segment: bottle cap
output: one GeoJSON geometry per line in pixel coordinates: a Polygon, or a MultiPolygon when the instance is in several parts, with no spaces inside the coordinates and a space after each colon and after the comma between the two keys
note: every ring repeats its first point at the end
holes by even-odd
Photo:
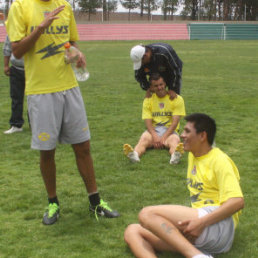
{"type": "Polygon", "coordinates": [[[71,47],[71,44],[68,42],[67,41],[64,45],[64,46],[66,49],[71,47]]]}

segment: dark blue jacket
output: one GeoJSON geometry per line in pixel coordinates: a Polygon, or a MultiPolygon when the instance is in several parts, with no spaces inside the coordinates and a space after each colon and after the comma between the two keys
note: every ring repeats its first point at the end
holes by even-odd
{"type": "Polygon", "coordinates": [[[180,59],[173,48],[169,44],[163,43],[155,43],[144,46],[151,49],[152,55],[150,63],[142,66],[140,69],[135,71],[135,79],[139,82],[142,89],[146,91],[149,87],[149,83],[148,78],[152,73],[159,73],[164,79],[169,89],[173,90],[177,93],[180,94],[181,79],[183,62],[180,59]]]}

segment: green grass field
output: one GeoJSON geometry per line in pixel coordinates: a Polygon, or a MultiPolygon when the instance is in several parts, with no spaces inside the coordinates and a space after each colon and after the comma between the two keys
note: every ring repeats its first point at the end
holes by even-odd
{"type": "MultiPolygon", "coordinates": [[[[152,150],[142,157],[140,164],[132,164],[123,156],[122,147],[125,142],[135,145],[144,128],[144,124],[141,118],[141,109],[144,93],[134,79],[134,75],[129,55],[130,48],[139,42],[130,41],[118,42],[79,42],[81,49],[85,54],[91,76],[88,81],[80,84],[86,107],[92,136],[91,145],[99,190],[103,199],[122,214],[120,218],[112,220],[100,218],[98,222],[88,211],[88,199],[76,166],[71,147],[67,145],[59,145],[56,152],[58,194],[61,207],[61,218],[54,226],[43,226],[41,222],[43,213],[47,203],[47,197],[40,174],[38,152],[30,149],[30,131],[27,120],[24,126],[24,132],[12,135],[4,135],[3,131],[9,128],[10,103],[8,78],[0,73],[0,199],[0,257],[80,257],[95,258],[110,257],[114,258],[133,257],[123,240],[123,231],[128,224],[137,222],[137,213],[146,205],[174,203],[186,205],[190,204],[185,182],[187,163],[187,154],[179,165],[173,166],[169,165],[169,156],[167,150],[152,150]]],[[[258,72],[258,54],[257,41],[169,41],[184,62],[182,95],[185,101],[187,113],[198,112],[205,112],[216,119],[218,128],[216,144],[234,160],[240,171],[241,183],[245,198],[245,208],[242,214],[232,250],[220,257],[237,258],[258,258],[257,187],[257,170],[258,158],[257,154],[258,72]]],[[[175,254],[163,253],[158,257],[182,257],[175,254]]],[[[0,54],[0,70],[3,71],[3,58],[0,54]]],[[[26,103],[23,117],[26,117],[26,103]]]]}

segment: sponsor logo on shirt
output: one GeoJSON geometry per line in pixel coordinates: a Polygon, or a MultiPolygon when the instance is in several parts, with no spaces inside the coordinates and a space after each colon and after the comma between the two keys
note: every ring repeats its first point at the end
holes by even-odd
{"type": "Polygon", "coordinates": [[[165,104],[163,103],[159,103],[159,108],[162,109],[164,108],[165,104]]]}
{"type": "Polygon", "coordinates": [[[58,51],[58,49],[64,45],[65,43],[60,44],[58,45],[54,45],[54,42],[49,45],[38,51],[37,50],[36,54],[46,53],[45,54],[42,58],[41,56],[41,60],[55,55],[59,53],[63,53],[63,50],[59,51],[61,50],[58,51]]]}
{"type": "MultiPolygon", "coordinates": [[[[67,25],[63,25],[61,26],[50,26],[44,30],[45,31],[41,34],[53,34],[60,35],[64,34],[64,35],[68,34],[69,30],[69,26],[67,25]]],[[[37,26],[31,26],[30,31],[31,32],[33,32],[37,26]]]]}
{"type": "Polygon", "coordinates": [[[204,204],[214,204],[214,201],[209,199],[207,200],[206,201],[205,199],[204,204]]]}
{"type": "Polygon", "coordinates": [[[191,172],[193,174],[191,175],[196,175],[197,171],[196,166],[194,166],[191,172]]]}
{"type": "Polygon", "coordinates": [[[152,112],[152,116],[154,117],[161,116],[172,116],[172,112],[168,111],[169,112],[152,112]]]}
{"type": "Polygon", "coordinates": [[[169,120],[165,122],[160,122],[155,125],[157,126],[166,126],[166,125],[169,121],[169,120]]]}
{"type": "Polygon", "coordinates": [[[191,198],[191,202],[193,203],[201,201],[201,199],[199,197],[203,190],[203,183],[201,182],[194,181],[193,179],[189,178],[187,178],[187,185],[190,187],[195,189],[199,191],[197,194],[192,194],[190,198],[191,198]]]}
{"type": "Polygon", "coordinates": [[[191,201],[192,203],[197,202],[202,200],[199,198],[199,196],[201,193],[202,192],[197,193],[199,194],[193,195],[189,198],[191,198],[191,201]]]}
{"type": "Polygon", "coordinates": [[[191,187],[200,191],[203,191],[203,183],[201,182],[194,181],[193,179],[189,178],[187,178],[187,185],[189,185],[191,187]]]}

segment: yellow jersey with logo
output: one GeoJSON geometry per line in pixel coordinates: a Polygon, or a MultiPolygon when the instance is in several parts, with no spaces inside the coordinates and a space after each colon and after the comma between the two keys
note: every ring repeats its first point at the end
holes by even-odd
{"type": "MultiPolygon", "coordinates": [[[[165,95],[165,97],[161,98],[159,98],[155,93],[149,98],[145,98],[143,102],[142,114],[142,118],[143,120],[148,119],[152,119],[152,124],[154,127],[159,126],[164,126],[169,127],[173,121],[173,117],[174,115],[185,116],[185,107],[183,98],[179,95],[178,94],[176,99],[171,100],[169,94],[165,95]]],[[[178,125],[175,131],[179,132],[178,131],[180,126],[179,122],[178,125]]]]}
{"type": "Polygon", "coordinates": [[[64,44],[68,41],[77,41],[79,38],[72,9],[69,3],[64,0],[51,0],[47,1],[37,0],[16,0],[12,5],[9,12],[6,25],[8,34],[11,42],[19,41],[30,35],[37,26],[41,24],[47,14],[62,5],[65,5],[64,10],[57,15],[59,18],[53,21],[53,23],[46,29],[33,46],[24,56],[25,67],[26,87],[25,91],[27,95],[34,94],[40,94],[58,92],[72,88],[78,85],[70,64],[68,65],[64,63],[64,44]]]}
{"type": "MultiPolygon", "coordinates": [[[[190,151],[188,159],[187,186],[190,192],[191,203],[193,208],[199,208],[207,206],[220,206],[226,201],[231,198],[238,197],[243,197],[243,196],[239,182],[240,178],[238,170],[236,166],[232,160],[223,152],[218,148],[212,148],[207,154],[200,157],[195,157],[190,151]]],[[[240,211],[231,216],[233,217],[235,227],[237,226],[239,219],[240,211]]]]}

